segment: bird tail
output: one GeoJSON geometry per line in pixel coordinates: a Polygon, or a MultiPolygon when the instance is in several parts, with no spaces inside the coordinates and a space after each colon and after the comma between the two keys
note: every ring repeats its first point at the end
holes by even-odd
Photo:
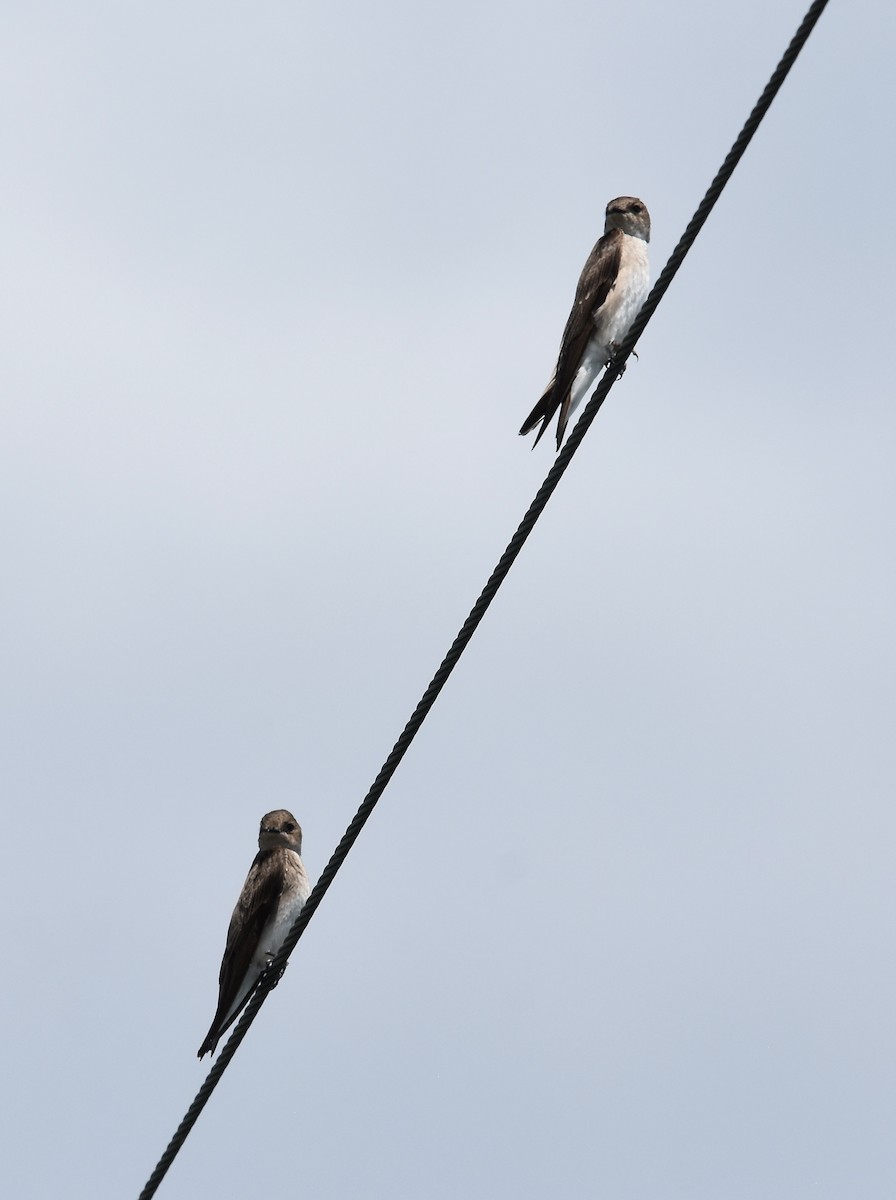
{"type": "Polygon", "coordinates": [[[217,1028],[217,1022],[212,1026],[198,1052],[199,1059],[202,1059],[205,1055],[209,1053],[213,1054],[220,1036],[220,1032],[217,1028]]]}
{"type": "Polygon", "coordinates": [[[555,398],[555,378],[553,378],[519,430],[520,435],[526,435],[533,431],[540,422],[541,426],[533,444],[533,449],[538,443],[560,404],[555,398]]]}

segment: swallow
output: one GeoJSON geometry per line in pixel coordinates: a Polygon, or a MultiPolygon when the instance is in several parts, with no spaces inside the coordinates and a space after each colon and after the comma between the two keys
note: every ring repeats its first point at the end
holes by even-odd
{"type": "Polygon", "coordinates": [[[559,450],[570,418],[590,388],[601,369],[611,360],[646,298],[649,285],[649,267],[647,249],[650,237],[650,216],[644,203],[636,197],[624,196],[611,200],[606,209],[605,231],[594,247],[581,273],[573,305],[563,334],[557,365],[551,381],[519,431],[524,436],[540,425],[533,447],[537,444],[558,409],[557,446],[559,450]]]}
{"type": "Polygon", "coordinates": [[[282,808],[266,814],[261,821],[258,841],[259,850],[253,862],[232,915],[219,975],[219,996],[217,1009],[209,1031],[198,1052],[200,1060],[206,1053],[213,1053],[222,1034],[236,1019],[272,960],[282,946],[286,936],[308,898],[311,889],[301,857],[302,829],[290,812],[282,808]]]}

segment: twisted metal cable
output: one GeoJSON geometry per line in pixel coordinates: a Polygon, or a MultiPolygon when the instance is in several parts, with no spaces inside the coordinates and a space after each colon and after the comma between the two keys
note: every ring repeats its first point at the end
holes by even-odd
{"type": "Polygon", "coordinates": [[[351,822],[267,972],[261,978],[235,1028],[139,1196],[139,1200],[151,1200],[265,1000],[284,972],[288,959],[485,614],[609,392],[620,375],[639,338],[664,295],[829,1],[814,0],[780,61],[615,356],[611,367],[606,371],[493,572],[351,822]]]}

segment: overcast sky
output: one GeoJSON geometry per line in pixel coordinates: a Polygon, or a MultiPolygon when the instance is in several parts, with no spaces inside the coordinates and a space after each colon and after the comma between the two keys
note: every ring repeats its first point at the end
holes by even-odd
{"type": "MultiPolygon", "coordinates": [[[[136,1197],[206,1075],[195,1054],[213,1014],[225,931],[266,810],[287,806],[302,822],[309,875],[317,878],[554,459],[550,437],[534,451],[516,432],[550,375],[578,275],[614,195],[641,195],[651,210],[656,278],[803,15],[808,0],[451,3],[7,3],[0,18],[2,329],[0,463],[2,786],[7,824],[1,850],[3,1192],[13,1197],[136,1197]]],[[[611,1198],[615,1200],[889,1200],[896,1192],[896,957],[893,946],[896,438],[893,392],[895,12],[889,0],[831,4],[463,659],[160,1190],[166,1200],[275,1194],[330,1200],[611,1198]]]]}

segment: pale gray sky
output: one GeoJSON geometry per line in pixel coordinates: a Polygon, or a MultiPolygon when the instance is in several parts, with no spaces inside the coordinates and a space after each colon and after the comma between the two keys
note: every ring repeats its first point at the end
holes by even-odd
{"type": "MultiPolygon", "coordinates": [[[[195,1053],[212,1016],[225,929],[265,810],[286,805],[301,819],[310,875],[321,870],[553,460],[548,438],[533,452],[515,433],[550,374],[579,271],[615,194],[640,194],[651,209],[656,277],[802,16],[807,2],[454,3],[64,4],[10,2],[0,18],[2,326],[2,785],[8,824],[0,855],[5,950],[2,1191],[17,1197],[135,1197],[206,1074],[195,1053]]],[[[615,1200],[890,1200],[896,1187],[896,958],[893,947],[896,434],[892,374],[894,8],[885,0],[831,5],[497,600],[166,1181],[165,1200],[275,1192],[326,1199],[611,1197],[615,1200]]]]}

